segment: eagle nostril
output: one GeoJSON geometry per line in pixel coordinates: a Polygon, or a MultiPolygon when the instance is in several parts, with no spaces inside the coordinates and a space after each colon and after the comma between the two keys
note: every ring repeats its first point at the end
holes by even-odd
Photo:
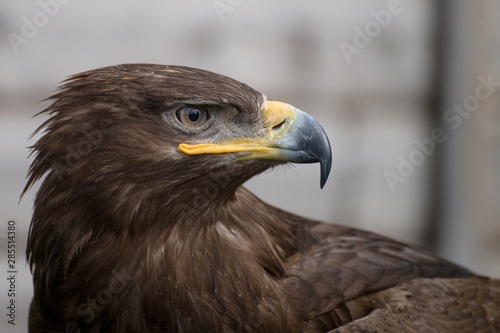
{"type": "Polygon", "coordinates": [[[287,118],[285,118],[285,119],[281,121],[281,122],[277,124],[272,127],[272,131],[276,131],[280,129],[285,124],[287,120],[287,118]]]}

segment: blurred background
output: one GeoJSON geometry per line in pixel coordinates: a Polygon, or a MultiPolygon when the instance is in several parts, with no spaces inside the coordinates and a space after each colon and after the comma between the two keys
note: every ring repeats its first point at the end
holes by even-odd
{"type": "Polygon", "coordinates": [[[8,304],[7,292],[6,233],[9,219],[15,219],[17,230],[17,326],[8,325],[2,309],[0,324],[10,332],[25,332],[28,306],[32,294],[31,277],[25,262],[24,251],[36,187],[19,200],[30,161],[26,147],[37,141],[28,137],[45,118],[32,116],[49,104],[39,101],[51,94],[65,77],[81,71],[114,64],[140,62],[194,66],[217,72],[245,82],[273,99],[285,101],[311,114],[323,125],[331,140],[334,154],[332,173],[325,189],[319,190],[319,165],[296,165],[267,172],[248,182],[247,186],[266,201],[304,216],[370,230],[404,241],[426,246],[440,255],[485,275],[500,276],[500,2],[493,0],[466,1],[356,0],[317,0],[299,1],[223,0],[193,1],[1,0],[0,5],[0,244],[0,309],[8,304]]]}

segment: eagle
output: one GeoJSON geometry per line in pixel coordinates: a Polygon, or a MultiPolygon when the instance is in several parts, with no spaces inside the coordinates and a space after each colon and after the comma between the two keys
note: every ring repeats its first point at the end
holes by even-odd
{"type": "Polygon", "coordinates": [[[332,155],[329,139],[318,122],[306,113],[286,103],[273,100],[234,79],[204,70],[186,67],[148,64],[123,64],[83,72],[67,79],[50,99],[52,104],[42,112],[48,119],[35,131],[41,136],[32,147],[33,161],[29,169],[24,193],[41,180],[35,199],[26,253],[33,276],[34,292],[29,315],[29,332],[184,332],[311,332],[500,332],[500,281],[477,275],[416,246],[404,244],[370,232],[304,218],[266,204],[241,185],[263,171],[289,163],[320,163],[320,186],[325,184],[330,171],[332,155]]]}

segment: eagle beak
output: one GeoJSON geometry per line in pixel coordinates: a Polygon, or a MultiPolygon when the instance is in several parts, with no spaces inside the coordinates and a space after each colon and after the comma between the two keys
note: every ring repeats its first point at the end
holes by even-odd
{"type": "Polygon", "coordinates": [[[258,159],[275,160],[296,163],[320,163],[321,173],[320,187],[323,188],[330,173],[332,156],[330,143],[324,130],[316,120],[306,113],[288,104],[275,101],[266,101],[263,105],[262,113],[264,125],[264,136],[239,138],[233,138],[216,143],[196,144],[181,143],[178,147],[179,151],[188,155],[234,153],[244,153],[238,159],[258,159]]]}

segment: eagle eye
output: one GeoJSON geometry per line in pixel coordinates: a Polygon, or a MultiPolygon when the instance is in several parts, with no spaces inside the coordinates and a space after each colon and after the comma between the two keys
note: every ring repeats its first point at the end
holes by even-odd
{"type": "Polygon", "coordinates": [[[205,107],[201,106],[186,106],[176,111],[176,116],[180,123],[191,128],[195,128],[200,127],[206,123],[209,118],[209,112],[205,107]]]}

